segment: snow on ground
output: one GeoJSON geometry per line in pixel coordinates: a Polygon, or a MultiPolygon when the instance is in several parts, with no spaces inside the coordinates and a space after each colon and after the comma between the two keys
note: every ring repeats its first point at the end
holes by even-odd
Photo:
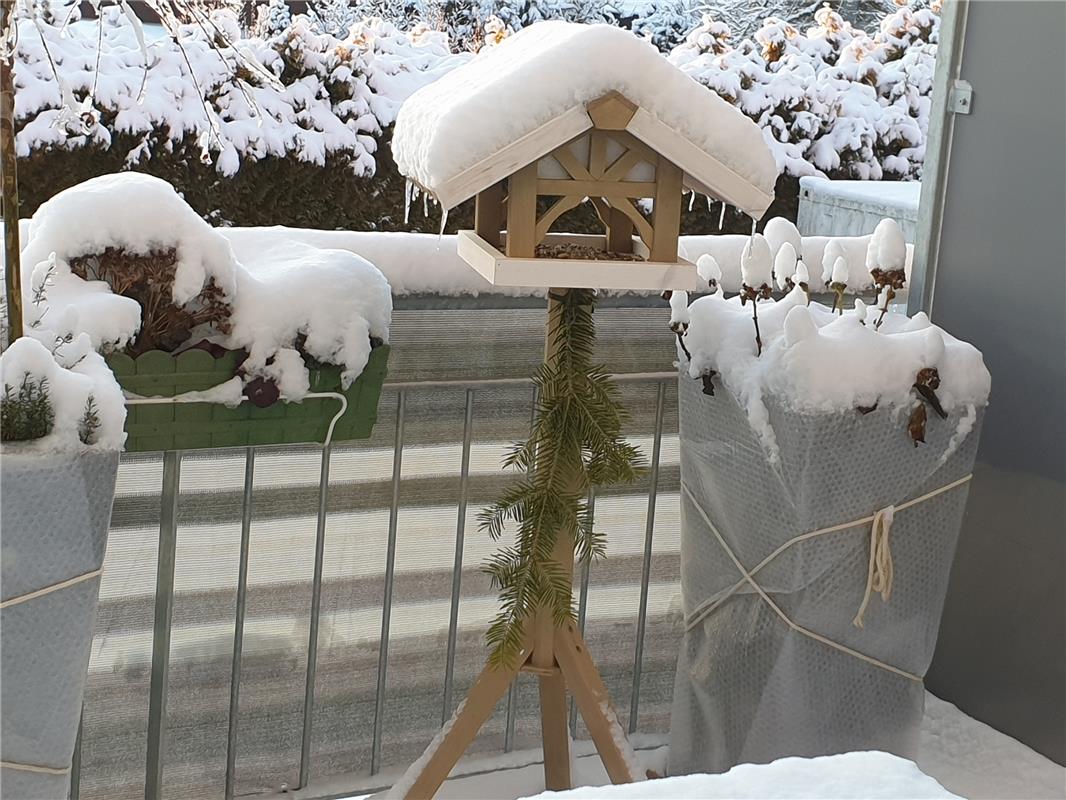
{"type": "Polygon", "coordinates": [[[392,148],[399,171],[434,195],[456,176],[551,121],[614,90],[657,117],[702,150],[712,154],[738,174],[772,197],[777,170],[758,128],[731,105],[681,72],[646,42],[628,32],[610,25],[589,25],[552,21],[530,26],[409,97],[397,116],[392,148]]]}
{"type": "MultiPolygon", "coordinates": [[[[955,706],[927,693],[916,766],[951,794],[971,800],[1060,800],[1066,796],[1066,770],[1018,741],[969,716],[955,706]]],[[[436,796],[441,800],[511,800],[536,794],[544,788],[539,749],[487,757],[464,759],[436,796]]],[[[589,741],[579,741],[574,744],[575,761],[574,780],[576,786],[605,786],[609,780],[589,741]]],[[[662,775],[669,751],[662,743],[664,737],[637,735],[632,739],[642,765],[662,775]]],[[[837,796],[857,799],[875,796],[864,786],[862,791],[837,796]]],[[[700,800],[738,795],[700,792],[700,800]]],[[[354,785],[349,778],[336,779],[337,789],[354,785]]],[[[605,791],[587,796],[608,799],[615,796],[605,791]]],[[[377,788],[391,777],[387,773],[377,777],[377,788]]],[[[288,800],[301,800],[300,792],[283,795],[288,800]]],[[[351,800],[369,795],[356,792],[351,796],[351,800]]],[[[318,784],[311,789],[318,792],[327,787],[318,784]]],[[[683,800],[677,794],[660,796],[683,800]]],[[[367,783],[367,792],[376,790],[367,783]]]]}
{"type": "Polygon", "coordinates": [[[925,711],[920,736],[918,764],[923,771],[935,777],[948,789],[970,800],[1058,800],[1066,796],[1066,769],[1011,737],[978,720],[968,716],[953,704],[927,693],[925,711]]]}
{"type": "Polygon", "coordinates": [[[563,792],[538,794],[535,799],[584,800],[663,800],[727,798],[734,800],[849,800],[860,796],[868,800],[931,800],[935,798],[957,798],[919,770],[913,762],[882,752],[855,752],[815,758],[784,758],[768,764],[741,764],[723,774],[677,776],[651,782],[608,787],[585,787],[563,792]]]}

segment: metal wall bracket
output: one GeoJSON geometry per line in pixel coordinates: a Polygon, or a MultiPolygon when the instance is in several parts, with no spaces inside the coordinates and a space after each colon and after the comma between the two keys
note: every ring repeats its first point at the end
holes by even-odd
{"type": "Polygon", "coordinates": [[[960,79],[956,79],[953,83],[950,94],[949,110],[953,113],[958,114],[970,114],[972,111],[973,99],[973,87],[968,81],[960,79]]]}

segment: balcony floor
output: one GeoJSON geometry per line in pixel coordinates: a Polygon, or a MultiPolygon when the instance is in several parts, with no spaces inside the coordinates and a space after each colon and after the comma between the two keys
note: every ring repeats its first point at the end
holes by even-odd
{"type": "MultiPolygon", "coordinates": [[[[918,766],[952,792],[970,800],[1058,800],[1066,796],[1066,769],[1005,734],[965,714],[952,704],[927,693],[918,766]]],[[[463,759],[456,771],[459,775],[448,780],[437,795],[438,800],[511,800],[537,794],[543,790],[539,751],[533,750],[486,758],[463,759]]],[[[608,784],[607,775],[588,741],[575,742],[575,785],[591,786],[608,784]]],[[[668,749],[663,736],[638,736],[634,743],[643,766],[661,772],[665,769],[668,749]]],[[[308,792],[297,792],[274,796],[280,800],[292,800],[336,796],[326,783],[310,786],[308,792]]],[[[371,793],[394,775],[380,775],[376,787],[367,786],[368,794],[354,793],[345,800],[360,800],[380,797],[371,793]]],[[[339,778],[335,785],[351,787],[352,783],[339,778]]]]}

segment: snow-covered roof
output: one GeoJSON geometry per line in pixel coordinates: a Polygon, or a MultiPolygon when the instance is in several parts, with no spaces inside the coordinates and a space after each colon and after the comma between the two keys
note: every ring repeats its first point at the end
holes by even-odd
{"type": "Polygon", "coordinates": [[[449,209],[593,127],[584,106],[614,90],[639,107],[626,130],[683,169],[687,186],[727,202],[759,218],[772,201],[778,169],[758,127],[740,112],[667,61],[653,46],[618,27],[549,21],[532,25],[413,94],[399,110],[392,145],[399,170],[449,209]]]}

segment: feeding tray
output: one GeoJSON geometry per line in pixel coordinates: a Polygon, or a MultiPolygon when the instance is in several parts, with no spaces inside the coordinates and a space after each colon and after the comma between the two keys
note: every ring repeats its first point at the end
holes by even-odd
{"type": "MultiPolygon", "coordinates": [[[[337,398],[308,398],[300,402],[278,401],[267,407],[258,407],[246,401],[235,407],[209,402],[192,402],[127,405],[125,451],[138,452],[325,442],[330,424],[341,406],[337,398]]],[[[218,358],[203,350],[190,350],[177,355],[154,350],[134,358],[117,352],[106,358],[123,390],[134,395],[172,397],[188,392],[209,390],[233,378],[237,367],[237,354],[232,352],[218,358]]],[[[330,365],[309,368],[310,392],[340,392],[349,405],[335,426],[332,442],[365,439],[371,435],[387,368],[389,345],[380,345],[372,350],[367,364],[360,376],[346,389],[341,388],[341,367],[330,365]]]]}
{"type": "Polygon", "coordinates": [[[493,285],[523,287],[563,286],[615,290],[681,290],[696,291],[699,287],[699,279],[694,264],[680,257],[675,262],[654,262],[646,245],[639,239],[633,239],[632,253],[611,253],[607,248],[606,235],[547,234],[536,249],[541,252],[550,251],[551,255],[526,258],[511,257],[473,231],[463,229],[459,233],[458,254],[493,285]],[[583,258],[577,252],[587,249],[596,253],[583,258]]]}

